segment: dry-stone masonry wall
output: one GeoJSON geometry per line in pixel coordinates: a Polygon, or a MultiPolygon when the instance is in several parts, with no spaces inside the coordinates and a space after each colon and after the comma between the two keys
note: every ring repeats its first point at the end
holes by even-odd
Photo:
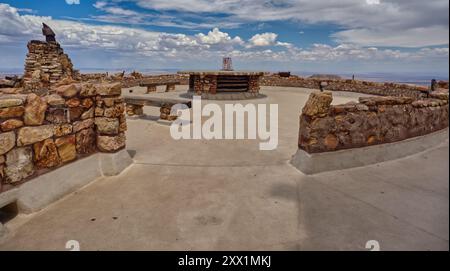
{"type": "Polygon", "coordinates": [[[325,152],[351,148],[368,146],[378,144],[394,142],[431,133],[448,127],[449,116],[448,93],[440,93],[432,94],[430,99],[416,100],[410,97],[369,97],[359,98],[359,103],[353,102],[341,105],[332,105],[332,92],[318,92],[311,94],[300,115],[299,148],[309,153],[325,152]]]}
{"type": "MultiPolygon", "coordinates": [[[[428,91],[428,87],[403,84],[389,83],[382,83],[352,80],[348,79],[338,80],[306,78],[297,76],[281,77],[276,74],[262,76],[261,85],[266,86],[300,87],[314,89],[318,89],[322,82],[326,82],[325,89],[331,91],[345,91],[362,93],[385,96],[405,96],[417,98],[423,97],[425,96],[424,92],[428,91]]],[[[448,89],[448,82],[439,82],[437,86],[448,89]]]]}
{"type": "Polygon", "coordinates": [[[0,94],[0,193],[38,175],[95,152],[115,152],[125,147],[125,138],[126,124],[124,112],[124,102],[121,96],[121,83],[102,83],[98,84],[86,83],[78,83],[54,87],[47,95],[39,96],[34,93],[24,94],[0,94]]]}

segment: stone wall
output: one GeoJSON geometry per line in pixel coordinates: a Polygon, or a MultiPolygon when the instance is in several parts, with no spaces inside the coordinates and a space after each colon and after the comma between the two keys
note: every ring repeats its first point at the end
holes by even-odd
{"type": "Polygon", "coordinates": [[[126,124],[124,112],[124,102],[121,96],[121,83],[102,84],[76,83],[52,88],[47,94],[39,96],[34,93],[26,94],[0,94],[0,192],[5,191],[43,173],[95,152],[115,152],[125,147],[125,138],[126,124]]]}
{"type": "MultiPolygon", "coordinates": [[[[404,84],[388,83],[382,83],[352,80],[349,79],[345,80],[330,80],[307,78],[297,76],[281,77],[276,74],[262,76],[261,85],[266,86],[300,87],[315,89],[319,89],[320,82],[326,82],[327,86],[324,89],[331,91],[345,91],[361,93],[384,96],[405,96],[419,98],[426,96],[422,93],[428,90],[430,88],[423,86],[417,86],[404,84]]],[[[448,89],[448,82],[439,82],[437,86],[448,89]]]]}
{"type": "Polygon", "coordinates": [[[172,74],[160,75],[144,75],[137,72],[133,72],[129,74],[125,74],[121,73],[110,75],[107,73],[95,73],[81,74],[80,78],[82,82],[121,82],[123,87],[126,88],[138,86],[142,83],[159,83],[163,84],[167,82],[179,81],[181,85],[189,85],[189,76],[187,75],[172,74]]]}
{"type": "Polygon", "coordinates": [[[208,93],[215,94],[217,91],[217,76],[211,75],[203,76],[197,75],[193,75],[193,81],[194,87],[193,91],[198,95],[200,95],[203,93],[208,93]]]}
{"type": "Polygon", "coordinates": [[[77,72],[73,68],[72,62],[68,56],[57,42],[49,42],[33,40],[28,43],[28,53],[25,62],[25,71],[23,79],[23,84],[24,90],[27,90],[31,92],[38,89],[47,88],[55,84],[59,81],[65,78],[74,78],[77,76],[77,72]]]}
{"type": "Polygon", "coordinates": [[[448,127],[449,114],[448,93],[440,93],[432,94],[430,99],[416,100],[411,97],[369,97],[359,98],[359,103],[353,102],[341,105],[332,105],[332,92],[318,92],[311,94],[300,116],[299,147],[309,153],[325,152],[394,142],[431,133],[448,127]]]}

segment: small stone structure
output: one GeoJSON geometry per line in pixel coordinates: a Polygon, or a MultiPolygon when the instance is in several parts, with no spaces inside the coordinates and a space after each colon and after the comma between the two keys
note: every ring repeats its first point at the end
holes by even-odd
{"type": "Polygon", "coordinates": [[[53,32],[48,26],[44,24],[43,33],[46,37],[46,41],[31,40],[28,44],[28,53],[25,62],[25,70],[23,80],[23,87],[25,91],[31,92],[52,86],[64,78],[68,78],[72,79],[78,76],[78,71],[73,69],[73,65],[67,54],[65,54],[59,43],[55,41],[55,36],[53,32]]]}
{"type": "Polygon", "coordinates": [[[28,44],[28,48],[29,52],[26,59],[25,66],[25,73],[23,79],[23,86],[26,91],[32,91],[52,86],[64,78],[71,78],[75,76],[76,71],[73,70],[73,66],[69,57],[64,52],[58,43],[54,42],[30,41],[28,44]]]}
{"type": "Polygon", "coordinates": [[[121,94],[121,83],[81,83],[73,81],[73,77],[76,73],[69,58],[55,40],[55,34],[45,23],[42,32],[46,37],[46,41],[29,41],[28,46],[29,52],[27,56],[23,81],[23,88],[15,88],[1,89],[0,94],[0,194],[6,191],[16,187],[33,178],[67,164],[75,160],[98,152],[113,153],[125,148],[125,132],[127,128],[125,116],[125,104],[121,94]]]}
{"type": "Polygon", "coordinates": [[[189,91],[201,96],[206,99],[213,99],[223,94],[232,94],[227,96],[227,99],[237,99],[254,98],[259,96],[260,85],[259,81],[264,72],[225,71],[182,71],[178,74],[189,74],[189,91]]]}
{"type": "Polygon", "coordinates": [[[431,99],[416,100],[410,97],[369,97],[359,98],[359,103],[352,102],[341,105],[332,105],[332,92],[312,93],[304,108],[300,120],[299,140],[298,147],[308,153],[317,153],[369,146],[379,144],[396,142],[410,138],[428,134],[448,127],[449,116],[448,93],[439,93],[431,94],[431,99]]]}
{"type": "Polygon", "coordinates": [[[121,83],[101,84],[80,83],[60,86],[55,88],[52,92],[41,97],[33,93],[29,94],[0,95],[0,192],[20,184],[33,177],[95,152],[115,152],[125,147],[125,140],[126,122],[124,113],[125,105],[121,95],[121,83]]]}

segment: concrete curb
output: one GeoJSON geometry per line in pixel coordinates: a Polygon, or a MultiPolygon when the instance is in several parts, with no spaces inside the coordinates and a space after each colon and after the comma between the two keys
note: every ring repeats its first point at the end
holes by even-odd
{"type": "Polygon", "coordinates": [[[85,158],[77,160],[60,168],[37,177],[12,190],[0,194],[0,207],[16,201],[20,212],[28,214],[38,211],[61,198],[77,190],[98,178],[104,176],[113,176],[117,175],[133,163],[133,161],[127,151],[124,149],[115,153],[97,153],[85,158]]]}
{"type": "Polygon", "coordinates": [[[323,172],[345,169],[373,164],[401,158],[421,152],[438,145],[448,139],[449,135],[449,130],[448,128],[426,135],[412,138],[397,142],[377,145],[359,148],[320,153],[308,153],[303,150],[299,149],[290,162],[295,167],[305,174],[315,174],[323,172]]]}

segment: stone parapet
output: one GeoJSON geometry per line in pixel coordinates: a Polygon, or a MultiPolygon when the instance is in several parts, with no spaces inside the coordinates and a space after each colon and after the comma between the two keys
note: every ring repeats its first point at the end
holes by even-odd
{"type": "MultiPolygon", "coordinates": [[[[367,94],[385,96],[405,96],[417,98],[425,97],[427,92],[429,91],[429,87],[404,84],[390,83],[381,83],[346,79],[339,80],[325,79],[309,78],[305,78],[297,76],[282,77],[276,74],[266,75],[261,78],[261,86],[268,86],[297,87],[315,89],[319,89],[322,82],[326,83],[325,89],[331,91],[343,91],[363,93],[367,94]]],[[[448,82],[438,82],[438,87],[442,88],[446,88],[448,93],[448,82]]]]}
{"type": "Polygon", "coordinates": [[[53,87],[47,95],[39,96],[34,93],[0,95],[0,193],[19,185],[30,179],[80,158],[98,152],[117,152],[125,147],[125,132],[127,128],[125,114],[125,106],[124,101],[121,97],[121,83],[101,83],[97,84],[85,83],[72,84],[53,87]]]}
{"type": "Polygon", "coordinates": [[[299,140],[298,144],[299,148],[309,153],[319,153],[395,142],[431,133],[448,127],[449,114],[448,95],[435,98],[416,100],[410,97],[365,97],[359,99],[359,103],[353,102],[341,105],[332,105],[332,92],[318,92],[311,94],[309,99],[303,109],[300,118],[299,140]]]}

